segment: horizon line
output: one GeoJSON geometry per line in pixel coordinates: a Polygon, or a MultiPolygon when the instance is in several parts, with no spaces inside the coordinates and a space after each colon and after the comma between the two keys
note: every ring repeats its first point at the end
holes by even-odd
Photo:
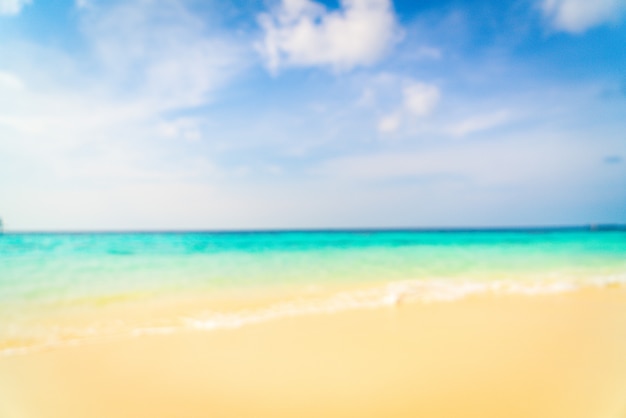
{"type": "Polygon", "coordinates": [[[567,225],[497,226],[484,226],[472,227],[462,226],[440,227],[419,227],[415,226],[397,227],[341,227],[297,228],[262,228],[238,229],[234,228],[214,229],[81,229],[56,229],[44,230],[32,229],[0,230],[0,234],[75,234],[183,234],[187,233],[240,234],[267,233],[303,233],[307,232],[314,233],[365,233],[388,232],[515,232],[586,231],[626,231],[626,223],[588,223],[590,224],[567,225]]]}

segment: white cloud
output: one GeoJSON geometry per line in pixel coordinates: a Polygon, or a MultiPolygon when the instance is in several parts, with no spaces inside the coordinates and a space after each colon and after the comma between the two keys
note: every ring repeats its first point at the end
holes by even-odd
{"type": "Polygon", "coordinates": [[[0,0],[0,15],[13,16],[18,15],[21,11],[24,6],[32,3],[32,0],[0,0]]]}
{"type": "Polygon", "coordinates": [[[88,8],[92,6],[92,4],[91,0],[75,0],[75,4],[76,8],[81,9],[83,9],[88,8]]]}
{"type": "Polygon", "coordinates": [[[12,73],[0,71],[0,90],[4,89],[17,90],[22,90],[24,87],[22,80],[19,77],[12,73]]]}
{"type": "Polygon", "coordinates": [[[451,135],[459,137],[474,133],[491,129],[511,121],[512,115],[510,111],[506,110],[501,110],[499,111],[473,116],[463,120],[457,124],[453,124],[448,130],[451,135]]]}
{"type": "Polygon", "coordinates": [[[202,137],[201,127],[202,121],[195,118],[179,118],[172,121],[163,122],[158,125],[155,132],[161,137],[175,139],[181,139],[189,141],[199,141],[202,137]]]}
{"type": "Polygon", "coordinates": [[[155,2],[151,1],[121,2],[108,10],[97,9],[86,15],[85,32],[107,77],[118,86],[122,86],[127,95],[135,94],[145,100],[150,100],[163,108],[190,107],[199,105],[208,101],[211,93],[223,85],[242,68],[242,48],[224,36],[211,33],[203,20],[196,16],[180,2],[174,1],[155,2]]]}
{"type": "Polygon", "coordinates": [[[401,124],[402,119],[401,114],[397,113],[393,113],[388,115],[381,117],[378,123],[378,128],[379,132],[384,133],[389,133],[396,132],[399,128],[401,124]]]}
{"type": "Polygon", "coordinates": [[[428,115],[433,111],[440,99],[440,91],[435,85],[418,82],[407,85],[403,90],[404,105],[407,111],[416,116],[422,117],[428,115]]]}
{"type": "Polygon", "coordinates": [[[226,34],[212,30],[181,2],[134,0],[114,3],[103,2],[81,10],[79,17],[83,23],[85,53],[79,55],[27,42],[2,45],[5,66],[0,76],[0,206],[16,205],[10,217],[16,225],[31,226],[27,212],[45,223],[45,214],[40,209],[28,209],[26,191],[32,196],[61,194],[76,189],[67,205],[81,207],[82,188],[88,187],[116,197],[115,190],[124,186],[140,188],[148,182],[156,188],[165,182],[209,182],[222,175],[212,156],[205,153],[200,140],[205,127],[194,120],[181,118],[190,108],[208,104],[245,66],[241,46],[226,34]],[[167,133],[184,141],[171,141],[167,133]]]}
{"type": "MultiPolygon", "coordinates": [[[[0,123],[26,135],[56,137],[55,142],[69,143],[73,137],[77,143],[89,142],[93,132],[101,133],[110,128],[127,127],[131,131],[141,125],[158,125],[164,112],[186,109],[208,103],[217,90],[225,86],[244,66],[242,48],[223,34],[210,32],[203,21],[177,1],[132,1],[90,8],[80,15],[91,57],[73,56],[47,48],[23,46],[14,55],[20,56],[23,62],[20,71],[0,71],[0,123]],[[38,80],[36,89],[26,89],[28,78],[38,80]],[[42,61],[49,62],[45,70],[36,64],[42,61]],[[83,71],[86,63],[94,72],[83,71]]],[[[184,136],[194,140],[199,137],[187,123],[184,136]]]]}
{"type": "Polygon", "coordinates": [[[267,65],[272,72],[286,66],[321,66],[330,67],[337,71],[346,71],[358,66],[370,65],[378,61],[399,36],[399,30],[390,0],[341,0],[341,10],[329,11],[322,4],[309,0],[282,0],[281,6],[269,13],[259,15],[259,21],[264,31],[264,38],[256,47],[266,60],[267,65]]]}
{"type": "Polygon", "coordinates": [[[574,141],[566,136],[560,137],[539,136],[528,138],[522,136],[501,138],[479,143],[458,142],[453,145],[447,144],[442,147],[419,150],[406,150],[402,152],[388,152],[366,155],[343,157],[328,161],[319,168],[320,173],[337,180],[344,179],[355,181],[370,181],[409,177],[462,179],[476,185],[485,186],[525,184],[529,185],[544,184],[552,181],[561,182],[569,177],[578,178],[590,170],[602,153],[582,141],[574,141]],[[589,154],[596,154],[595,158],[589,158],[589,154]]]}
{"type": "Polygon", "coordinates": [[[401,79],[387,76],[383,82],[383,85],[387,91],[394,90],[399,91],[399,99],[396,99],[395,109],[387,113],[380,118],[378,122],[378,132],[385,134],[396,132],[403,126],[415,121],[421,120],[431,115],[439,103],[441,96],[440,90],[436,85],[417,81],[409,79],[401,79]]]}
{"type": "Polygon", "coordinates": [[[572,33],[581,33],[595,26],[616,22],[623,16],[626,11],[626,1],[622,0],[543,0],[541,7],[544,15],[555,29],[572,33]]]}

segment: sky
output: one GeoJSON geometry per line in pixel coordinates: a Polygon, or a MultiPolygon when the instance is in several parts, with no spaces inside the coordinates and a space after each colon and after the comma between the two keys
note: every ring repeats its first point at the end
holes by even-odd
{"type": "Polygon", "coordinates": [[[0,0],[0,214],[7,230],[138,230],[532,226],[626,223],[626,0],[421,0],[231,0],[0,0]]]}

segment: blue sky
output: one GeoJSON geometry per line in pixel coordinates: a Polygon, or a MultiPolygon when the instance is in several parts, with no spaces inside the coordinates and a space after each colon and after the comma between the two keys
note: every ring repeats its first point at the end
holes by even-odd
{"type": "Polygon", "coordinates": [[[230,1],[170,0],[0,0],[0,214],[9,230],[140,229],[220,229],[350,227],[419,227],[559,225],[626,221],[626,0],[417,1],[351,0],[318,2],[310,0],[246,0],[230,1]]]}

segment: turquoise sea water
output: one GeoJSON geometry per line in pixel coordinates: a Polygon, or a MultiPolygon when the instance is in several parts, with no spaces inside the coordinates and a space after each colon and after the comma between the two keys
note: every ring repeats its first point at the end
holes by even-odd
{"type": "Polygon", "coordinates": [[[152,297],[182,293],[210,294],[230,289],[255,289],[277,287],[304,288],[312,286],[393,283],[444,283],[452,288],[470,283],[498,282],[531,283],[565,282],[573,284],[611,282],[626,282],[626,230],[595,231],[581,229],[562,230],[462,231],[359,231],[191,233],[91,233],[69,234],[0,234],[0,339],[9,334],[14,336],[23,332],[22,319],[42,310],[67,309],[93,299],[140,293],[152,297]]]}

